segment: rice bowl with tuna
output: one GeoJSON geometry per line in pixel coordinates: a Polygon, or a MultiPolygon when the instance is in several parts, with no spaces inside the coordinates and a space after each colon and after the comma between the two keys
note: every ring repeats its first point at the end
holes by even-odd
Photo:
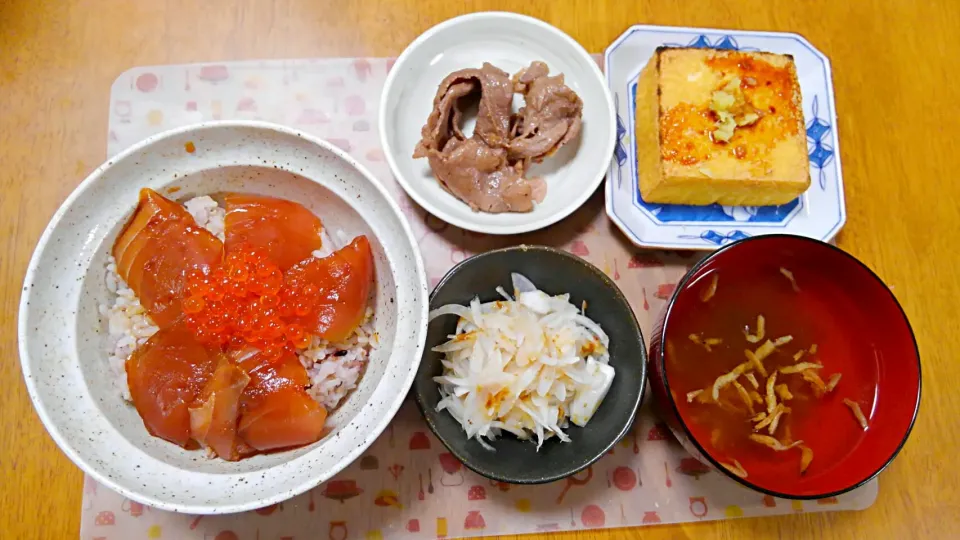
{"type": "MultiPolygon", "coordinates": [[[[42,233],[26,271],[18,314],[19,357],[26,390],[45,429],[67,458],[99,484],[135,501],[166,511],[194,514],[220,514],[246,511],[278,503],[325,482],[363,454],[396,415],[412,383],[423,351],[429,285],[414,235],[394,198],[364,166],[335,146],[308,133],[265,122],[207,122],[157,134],[106,160],[67,197],[42,233]],[[106,269],[114,242],[129,219],[143,187],[185,201],[198,195],[229,193],[260,194],[299,202],[329,223],[329,233],[338,244],[363,235],[369,239],[375,274],[367,306],[375,312],[370,324],[377,334],[380,347],[372,347],[356,388],[345,396],[326,422],[326,433],[318,442],[283,451],[267,452],[236,461],[205,458],[202,451],[188,450],[150,434],[136,408],[122,398],[107,360],[108,322],[100,313],[100,305],[112,306],[116,295],[106,287],[106,269]],[[337,229],[349,235],[341,241],[337,229]]],[[[152,305],[149,296],[137,292],[142,308],[152,305]]],[[[307,373],[294,354],[295,361],[309,387],[307,373]]],[[[358,310],[358,324],[365,312],[358,310]]]]}
{"type": "MultiPolygon", "coordinates": [[[[371,350],[379,346],[379,337],[373,330],[371,322],[373,311],[368,307],[363,323],[346,342],[332,343],[315,337],[310,346],[297,354],[310,375],[311,383],[310,394],[330,411],[336,408],[359,381],[371,350]]],[[[119,392],[125,400],[131,401],[123,364],[137,346],[144,344],[159,329],[153,323],[136,296],[117,273],[115,260],[112,256],[108,258],[105,284],[113,299],[112,304],[100,304],[100,312],[107,322],[107,348],[109,365],[119,392]]],[[[198,224],[222,240],[224,236],[224,208],[209,196],[198,196],[185,201],[184,206],[198,224]]],[[[313,253],[317,257],[326,257],[344,242],[336,243],[324,229],[322,236],[324,248],[313,253]]],[[[345,238],[342,232],[337,231],[337,238],[345,238]]]]}
{"type": "Polygon", "coordinates": [[[150,433],[186,448],[205,447],[209,453],[232,461],[259,452],[310,444],[330,430],[323,423],[359,382],[372,349],[380,344],[371,324],[373,313],[368,296],[373,277],[366,237],[348,238],[338,230],[336,242],[317,218],[297,203],[263,196],[226,194],[222,205],[209,196],[193,197],[180,206],[149,190],[143,190],[139,207],[114,245],[114,255],[107,259],[105,283],[112,299],[98,308],[107,321],[108,363],[119,393],[136,407],[150,433]],[[169,271],[170,259],[163,249],[183,255],[188,265],[169,271]],[[143,306],[135,288],[152,295],[150,306],[143,306]],[[181,244],[163,246],[164,239],[182,234],[181,244]],[[350,258],[352,253],[360,253],[360,268],[350,258]],[[354,272],[368,273],[370,277],[352,278],[354,272]],[[131,287],[120,272],[137,281],[131,287]],[[305,419],[291,431],[284,426],[305,419]],[[225,254],[222,262],[217,261],[217,248],[225,254]],[[289,431],[274,437],[276,429],[289,431]],[[198,264],[190,268],[191,256],[198,264]]]}

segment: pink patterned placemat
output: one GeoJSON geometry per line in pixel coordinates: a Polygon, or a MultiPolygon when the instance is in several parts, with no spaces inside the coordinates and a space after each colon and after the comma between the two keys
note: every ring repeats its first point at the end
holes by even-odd
{"type": "MultiPolygon", "coordinates": [[[[299,497],[258,511],[226,516],[192,516],[159,511],[128,500],[87,478],[84,487],[81,530],[83,540],[157,538],[204,540],[323,538],[416,538],[457,537],[630,526],[806,512],[865,509],[874,502],[878,490],[876,481],[843,496],[820,501],[792,502],[759,495],[704,467],[681,449],[645,402],[629,437],[588,470],[566,480],[539,486],[515,486],[493,483],[464,469],[428,431],[413,403],[406,403],[384,435],[356,462],[332,480],[299,497]]],[[[414,204],[393,180],[380,149],[376,123],[379,95],[392,59],[371,58],[246,62],[223,64],[133,68],[119,77],[112,88],[108,152],[112,155],[148,136],[170,128],[211,119],[257,119],[286,124],[330,140],[363,162],[394,194],[409,219],[422,250],[429,278],[435,284],[452,265],[475,253],[522,242],[559,246],[592,262],[614,279],[631,303],[646,334],[675,284],[696,259],[695,254],[639,250],[628,243],[605,217],[601,191],[571,217],[548,229],[519,237],[494,237],[462,231],[436,219],[414,204]]]]}

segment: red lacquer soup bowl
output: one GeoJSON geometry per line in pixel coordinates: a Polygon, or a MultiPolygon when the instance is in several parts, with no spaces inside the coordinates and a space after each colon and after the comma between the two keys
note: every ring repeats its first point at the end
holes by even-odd
{"type": "Polygon", "coordinates": [[[649,357],[650,379],[657,406],[676,437],[692,455],[749,488],[778,497],[808,499],[834,496],[858,487],[878,475],[900,451],[912,428],[920,401],[921,371],[916,341],[905,314],[888,287],[865,265],[834,246],[807,238],[785,235],[766,235],[742,240],[715,251],[691,269],[678,285],[654,328],[649,357]]]}

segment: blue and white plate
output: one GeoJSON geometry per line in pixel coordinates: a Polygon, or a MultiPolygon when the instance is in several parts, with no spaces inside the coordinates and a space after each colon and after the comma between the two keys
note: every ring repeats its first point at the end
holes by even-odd
{"type": "Polygon", "coordinates": [[[795,234],[827,241],[833,238],[845,223],[846,215],[836,125],[836,114],[829,59],[798,34],[720,30],[637,25],[630,28],[608,47],[604,55],[607,82],[614,96],[617,114],[617,142],[606,185],[606,209],[609,216],[636,245],[646,247],[685,249],[714,249],[726,243],[754,235],[777,233],[795,234]],[[641,200],[638,183],[637,155],[635,141],[635,98],[639,73],[658,46],[696,47],[729,50],[758,50],[793,55],[801,87],[812,180],[811,187],[797,199],[781,206],[739,207],[717,205],[698,206],[652,204],[641,200]]]}

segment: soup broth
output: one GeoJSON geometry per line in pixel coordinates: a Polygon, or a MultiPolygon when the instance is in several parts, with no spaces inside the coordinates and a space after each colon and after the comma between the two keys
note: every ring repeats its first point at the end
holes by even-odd
{"type": "Polygon", "coordinates": [[[861,442],[866,432],[845,400],[859,407],[868,423],[875,404],[878,373],[878,352],[870,345],[854,340],[862,332],[849,332],[851,326],[869,324],[869,317],[835,282],[831,282],[822,271],[795,261],[788,267],[758,265],[720,271],[708,266],[681,291],[673,308],[685,316],[672,319],[666,331],[665,356],[666,377],[682,420],[707,453],[758,486],[774,490],[790,477],[796,483],[827,473],[861,442]],[[716,400],[712,395],[717,378],[729,373],[734,382],[720,385],[716,400]],[[764,417],[780,407],[785,411],[771,422],[764,417]],[[804,470],[801,464],[804,452],[813,457],[804,470]],[[773,405],[769,401],[767,382],[772,377],[773,405]],[[750,360],[750,355],[762,357],[761,366],[750,360]],[[777,450],[768,446],[776,444],[789,448],[777,450]]]}

